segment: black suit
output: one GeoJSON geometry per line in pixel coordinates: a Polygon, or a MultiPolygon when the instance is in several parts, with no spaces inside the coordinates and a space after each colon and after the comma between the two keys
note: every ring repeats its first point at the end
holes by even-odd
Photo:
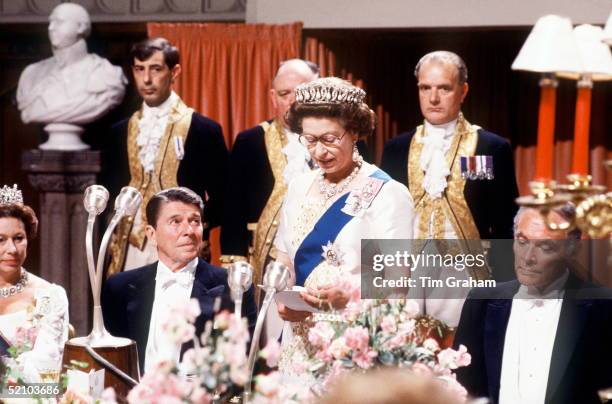
{"type": "MultiPolygon", "coordinates": [[[[494,180],[467,180],[464,190],[464,196],[480,235],[480,239],[513,239],[513,219],[518,209],[515,200],[518,196],[518,190],[515,173],[512,149],[508,141],[501,137],[490,132],[480,129],[478,133],[478,138],[475,155],[493,155],[494,180]]],[[[391,138],[385,145],[382,157],[380,168],[397,181],[408,186],[408,154],[411,142],[416,130],[391,138]]],[[[454,164],[458,164],[458,158],[456,158],[454,164]]]]}
{"type": "MultiPolygon", "coordinates": [[[[221,224],[225,177],[228,159],[228,153],[220,125],[214,121],[195,112],[192,116],[187,138],[184,145],[184,156],[179,165],[176,179],[179,186],[183,186],[192,190],[202,197],[205,201],[204,217],[211,228],[221,224]]],[[[113,125],[109,134],[102,142],[102,170],[99,176],[100,183],[109,189],[112,201],[122,187],[130,184],[130,172],[127,151],[128,125],[129,119],[125,119],[113,125]]]]}
{"type": "MultiPolygon", "coordinates": [[[[155,292],[155,280],[158,262],[136,269],[115,274],[105,282],[102,295],[102,304],[105,326],[112,335],[134,339],[137,343],[141,373],[144,369],[144,361],[155,292]]],[[[206,322],[214,317],[214,302],[217,297],[221,297],[221,309],[233,311],[234,306],[230,296],[230,292],[227,282],[227,270],[209,264],[200,258],[196,268],[194,282],[191,297],[199,300],[201,313],[195,321],[196,335],[200,335],[203,331],[206,322]]],[[[257,311],[254,299],[253,286],[245,294],[243,300],[242,315],[247,317],[251,334],[255,324],[257,311]]],[[[193,344],[187,343],[182,346],[181,355],[193,344]]]]}
{"type": "MultiPolygon", "coordinates": [[[[597,390],[612,386],[612,302],[609,298],[593,299],[593,295],[610,296],[608,290],[595,288],[578,290],[583,284],[571,274],[566,284],[565,297],[563,301],[553,348],[546,392],[545,403],[598,403],[597,390]],[[581,299],[581,292],[586,297],[581,299]]],[[[473,358],[469,367],[457,369],[457,378],[472,395],[479,397],[489,397],[493,403],[498,403],[505,337],[512,306],[512,298],[520,286],[517,280],[500,284],[495,288],[489,289],[481,288],[472,290],[463,308],[460,321],[455,338],[455,346],[465,345],[473,358]]]]}
{"type": "Polygon", "coordinates": [[[236,255],[246,257],[251,240],[251,235],[247,228],[247,223],[257,223],[274,187],[274,177],[265,144],[265,134],[262,126],[258,125],[240,133],[237,137],[231,151],[228,180],[226,188],[225,205],[221,235],[221,247],[223,255],[236,255]]]}

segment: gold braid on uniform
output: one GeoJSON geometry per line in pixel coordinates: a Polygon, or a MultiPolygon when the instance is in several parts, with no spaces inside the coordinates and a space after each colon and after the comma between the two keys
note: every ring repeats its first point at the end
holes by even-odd
{"type": "MultiPolygon", "coordinates": [[[[457,123],[454,136],[450,147],[446,155],[447,162],[451,172],[447,179],[447,187],[444,191],[441,198],[431,198],[423,187],[424,173],[419,163],[423,145],[419,140],[424,137],[424,125],[418,126],[411,142],[408,157],[408,186],[413,197],[419,225],[415,237],[421,239],[442,239],[444,235],[444,225],[447,218],[449,220],[458,238],[469,241],[480,240],[480,235],[464,196],[464,190],[466,181],[461,175],[460,156],[474,156],[477,144],[479,126],[471,125],[460,113],[457,123]]],[[[471,271],[471,276],[476,279],[489,279],[489,274],[486,268],[482,268],[482,271],[471,271]]],[[[467,250],[478,253],[482,251],[481,243],[468,242],[464,245],[467,250]]]]}
{"type": "Polygon", "coordinates": [[[138,155],[139,149],[136,140],[139,133],[138,123],[142,116],[142,109],[134,113],[128,123],[128,136],[127,143],[129,166],[131,179],[129,185],[139,190],[143,196],[143,200],[137,214],[141,215],[140,226],[133,229],[134,217],[124,217],[117,227],[112,237],[110,247],[111,263],[107,272],[107,276],[121,271],[126,257],[128,242],[141,250],[144,248],[146,237],[145,233],[146,219],[145,207],[153,195],[164,189],[177,186],[177,175],[180,161],[177,157],[173,142],[173,137],[179,137],[185,145],[191,122],[193,109],[186,106],[181,99],[169,111],[168,120],[165,132],[161,140],[154,169],[151,173],[145,173],[138,155]]]}
{"type": "Polygon", "coordinates": [[[274,179],[274,187],[258,220],[253,243],[253,253],[250,260],[254,268],[254,281],[261,283],[264,267],[269,257],[275,258],[276,254],[273,247],[273,242],[278,228],[280,211],[283,200],[287,191],[287,185],[284,180],[283,173],[287,164],[287,160],[285,155],[282,151],[283,147],[288,143],[283,126],[278,120],[274,120],[271,124],[265,122],[261,124],[265,131],[264,139],[269,162],[271,167],[274,179]]]}

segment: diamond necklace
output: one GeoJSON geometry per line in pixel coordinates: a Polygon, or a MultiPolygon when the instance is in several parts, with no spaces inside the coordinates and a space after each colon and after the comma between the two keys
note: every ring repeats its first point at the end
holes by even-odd
{"type": "Polygon", "coordinates": [[[7,298],[23,291],[27,285],[28,281],[28,275],[26,271],[22,269],[20,278],[18,282],[14,285],[9,286],[0,288],[0,298],[7,298]]]}
{"type": "Polygon", "coordinates": [[[318,180],[317,178],[320,193],[328,200],[338,194],[342,193],[356,176],[361,168],[362,164],[358,163],[357,164],[350,174],[350,175],[341,181],[337,183],[331,183],[329,184],[325,182],[324,174],[323,170],[319,169],[318,180]]]}

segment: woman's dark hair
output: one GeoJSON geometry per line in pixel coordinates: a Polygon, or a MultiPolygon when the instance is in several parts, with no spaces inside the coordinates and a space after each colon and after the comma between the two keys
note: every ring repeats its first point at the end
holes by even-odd
{"type": "Polygon", "coordinates": [[[133,66],[135,58],[136,59],[143,62],[150,58],[156,51],[161,51],[163,54],[165,64],[171,69],[179,63],[180,56],[178,49],[174,46],[165,38],[158,37],[144,40],[133,45],[130,51],[130,55],[131,59],[130,62],[133,66]]]}
{"type": "Polygon", "coordinates": [[[343,128],[348,132],[359,135],[359,137],[371,135],[376,127],[376,116],[372,110],[364,103],[356,104],[345,103],[323,104],[307,104],[294,102],[288,112],[287,121],[292,132],[301,134],[303,130],[302,125],[303,119],[308,117],[321,118],[336,119],[343,128]]]}
{"type": "Polygon", "coordinates": [[[0,204],[0,218],[14,218],[19,220],[23,223],[28,241],[35,239],[37,235],[38,225],[38,220],[33,209],[26,205],[16,204],[0,204]]]}
{"type": "Polygon", "coordinates": [[[201,197],[189,188],[183,187],[172,187],[159,192],[150,199],[146,207],[146,216],[148,224],[155,228],[159,217],[162,205],[171,202],[180,202],[197,207],[200,213],[202,214],[204,207],[204,203],[201,197]]]}

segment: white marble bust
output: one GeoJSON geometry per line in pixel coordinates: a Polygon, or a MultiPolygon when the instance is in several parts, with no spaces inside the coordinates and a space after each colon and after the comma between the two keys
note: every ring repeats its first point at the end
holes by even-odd
{"type": "Polygon", "coordinates": [[[20,78],[17,91],[17,100],[23,122],[28,123],[33,122],[49,124],[44,128],[50,135],[49,141],[39,147],[45,149],[76,150],[89,148],[78,138],[83,129],[78,125],[89,123],[100,117],[122,101],[127,82],[121,68],[110,64],[108,60],[88,52],[85,38],[89,35],[91,24],[88,12],[82,6],[72,3],[61,3],[50,14],[48,31],[53,53],[52,57],[26,67],[20,78]]]}

